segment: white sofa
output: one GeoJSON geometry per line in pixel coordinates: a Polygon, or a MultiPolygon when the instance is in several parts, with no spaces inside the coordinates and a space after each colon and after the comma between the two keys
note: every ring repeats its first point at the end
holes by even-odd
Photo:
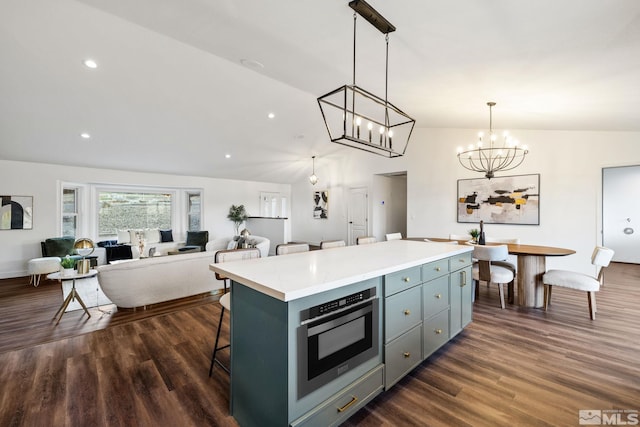
{"type": "Polygon", "coordinates": [[[143,253],[139,255],[144,257],[148,257],[150,248],[155,248],[155,256],[166,255],[171,251],[174,251],[185,245],[185,241],[178,241],[162,242],[160,229],[155,228],[150,229],[117,230],[117,242],[120,244],[126,244],[136,248],[139,246],[139,239],[144,239],[143,253]]]}
{"type": "MultiPolygon", "coordinates": [[[[233,239],[233,237],[224,237],[222,238],[218,238],[211,240],[207,243],[205,248],[207,252],[217,252],[218,250],[235,249],[235,248],[230,247],[230,243],[233,239]]],[[[255,247],[259,249],[262,257],[267,257],[269,254],[270,244],[270,240],[265,237],[250,235],[248,238],[249,241],[255,243],[255,247]]]]}
{"type": "Polygon", "coordinates": [[[223,282],[216,279],[214,273],[209,269],[209,265],[214,263],[215,252],[199,252],[183,254],[123,261],[116,264],[98,266],[98,280],[104,293],[113,303],[122,308],[135,308],[208,292],[223,288],[223,282]]]}

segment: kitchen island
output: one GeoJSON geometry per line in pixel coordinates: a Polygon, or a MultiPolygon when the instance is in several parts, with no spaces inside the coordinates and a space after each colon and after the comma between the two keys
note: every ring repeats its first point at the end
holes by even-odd
{"type": "Polygon", "coordinates": [[[342,422],[381,392],[391,386],[471,321],[471,248],[459,245],[405,241],[391,241],[368,245],[337,248],[252,260],[211,265],[210,269],[231,279],[231,413],[241,426],[333,425],[342,422]],[[332,322],[339,322],[341,318],[349,319],[335,328],[325,327],[332,322]]]}

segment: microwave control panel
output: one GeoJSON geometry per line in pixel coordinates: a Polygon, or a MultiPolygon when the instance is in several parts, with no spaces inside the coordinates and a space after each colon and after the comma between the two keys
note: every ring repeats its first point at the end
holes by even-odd
{"type": "Polygon", "coordinates": [[[361,302],[370,299],[376,295],[376,288],[370,288],[356,293],[311,307],[302,311],[301,314],[301,321],[304,321],[318,317],[332,312],[361,302]]]}

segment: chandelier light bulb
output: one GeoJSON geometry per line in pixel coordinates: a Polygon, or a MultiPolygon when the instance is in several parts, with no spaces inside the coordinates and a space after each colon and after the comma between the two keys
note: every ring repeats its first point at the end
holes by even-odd
{"type": "Polygon", "coordinates": [[[371,122],[370,121],[367,125],[368,130],[370,130],[371,131],[373,127],[373,123],[371,122]]]}

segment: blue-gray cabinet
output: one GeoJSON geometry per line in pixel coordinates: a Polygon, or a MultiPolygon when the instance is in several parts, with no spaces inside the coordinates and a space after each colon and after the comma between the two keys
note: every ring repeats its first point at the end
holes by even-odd
{"type": "Polygon", "coordinates": [[[384,277],[384,343],[385,388],[388,389],[424,360],[461,331],[472,320],[471,275],[471,253],[465,253],[393,273],[384,277]]]}

